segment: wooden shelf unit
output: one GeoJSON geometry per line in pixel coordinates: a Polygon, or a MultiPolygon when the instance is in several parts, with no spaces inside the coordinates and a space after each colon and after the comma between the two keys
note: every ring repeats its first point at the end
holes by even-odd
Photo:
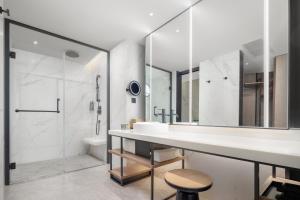
{"type": "Polygon", "coordinates": [[[298,181],[296,181],[288,179],[277,177],[276,178],[272,178],[272,181],[275,182],[285,184],[289,184],[297,186],[300,186],[300,182],[298,181]]]}
{"type": "Polygon", "coordinates": [[[113,149],[108,151],[110,153],[124,158],[127,159],[134,161],[140,164],[150,168],[156,168],[169,164],[179,161],[183,160],[186,158],[183,156],[179,156],[175,158],[161,162],[158,162],[154,161],[154,165],[152,167],[150,159],[145,158],[141,156],[139,156],[127,151],[123,151],[123,154],[121,154],[121,150],[119,149],[113,149]]]}
{"type": "Polygon", "coordinates": [[[123,176],[121,176],[121,168],[117,168],[110,170],[109,169],[110,174],[114,176],[116,178],[120,180],[122,180],[130,178],[134,176],[137,176],[143,174],[152,172],[151,171],[151,169],[145,166],[137,164],[135,164],[133,165],[124,166],[123,169],[123,176]]]}
{"type": "Polygon", "coordinates": [[[272,191],[277,191],[274,193],[279,194],[283,194],[286,195],[286,194],[295,196],[296,194],[295,198],[299,199],[299,192],[295,192],[296,189],[294,188],[298,188],[297,191],[299,191],[300,186],[300,182],[292,180],[279,177],[273,177],[271,180],[270,184],[268,186],[262,194],[262,196],[260,200],[274,200],[272,199],[274,198],[270,199],[269,196],[271,193],[274,197],[274,194],[272,194],[272,191]],[[288,189],[289,188],[291,189],[288,189]]]}

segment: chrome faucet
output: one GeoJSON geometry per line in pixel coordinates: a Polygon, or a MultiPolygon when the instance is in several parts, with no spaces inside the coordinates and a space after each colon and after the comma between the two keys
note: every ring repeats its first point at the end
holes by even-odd
{"type": "Polygon", "coordinates": [[[175,114],[172,113],[175,111],[171,110],[170,112],[171,112],[170,114],[166,114],[166,109],[162,108],[163,109],[158,109],[157,106],[154,106],[154,113],[153,111],[154,116],[159,117],[157,116],[162,116],[162,123],[166,123],[166,117],[169,116],[170,116],[170,121],[171,125],[173,122],[173,118],[174,114],[176,116],[177,116],[176,112],[175,114]],[[162,111],[159,113],[157,113],[157,111],[162,111]]]}

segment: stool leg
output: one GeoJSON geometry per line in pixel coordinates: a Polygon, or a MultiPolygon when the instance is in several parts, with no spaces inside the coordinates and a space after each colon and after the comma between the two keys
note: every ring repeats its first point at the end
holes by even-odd
{"type": "Polygon", "coordinates": [[[176,196],[176,200],[199,200],[199,198],[198,193],[192,193],[194,192],[189,193],[178,190],[177,191],[176,196]]]}

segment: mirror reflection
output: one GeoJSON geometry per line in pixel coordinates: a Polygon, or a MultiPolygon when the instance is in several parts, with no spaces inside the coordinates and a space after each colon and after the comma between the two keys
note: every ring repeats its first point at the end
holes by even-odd
{"type": "MultiPolygon", "coordinates": [[[[152,40],[151,47],[152,57],[147,60],[146,77],[151,84],[150,91],[151,106],[147,105],[146,110],[152,110],[152,117],[148,121],[157,121],[169,123],[188,122],[193,124],[213,126],[221,126],[270,127],[287,128],[288,95],[287,91],[288,81],[288,17],[289,9],[287,0],[271,0],[267,10],[264,6],[264,1],[258,0],[206,0],[199,3],[155,32],[151,34],[152,40]],[[268,22],[265,17],[269,16],[268,22]]],[[[146,48],[149,48],[150,44],[146,44],[146,48]]]]}
{"type": "Polygon", "coordinates": [[[151,113],[151,121],[157,121],[166,123],[187,122],[189,121],[189,49],[189,17],[188,13],[185,13],[178,17],[151,35],[152,45],[152,62],[146,63],[146,71],[149,71],[150,79],[150,98],[151,104],[146,107],[151,113]]]}
{"type": "Polygon", "coordinates": [[[198,106],[192,109],[199,109],[198,123],[201,125],[226,126],[262,126],[264,113],[263,104],[263,90],[264,64],[263,60],[264,46],[264,28],[263,1],[259,0],[208,0],[200,3],[193,7],[193,65],[195,69],[193,76],[200,80],[193,85],[193,91],[199,94],[199,101],[198,106]]]}

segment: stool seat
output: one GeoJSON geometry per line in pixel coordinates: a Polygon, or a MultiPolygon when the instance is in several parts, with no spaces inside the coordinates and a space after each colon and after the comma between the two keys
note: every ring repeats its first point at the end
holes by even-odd
{"type": "Polygon", "coordinates": [[[211,177],[199,171],[190,169],[177,169],[169,171],[165,175],[165,181],[172,187],[179,190],[185,190],[199,192],[205,191],[209,189],[212,185],[213,183],[211,177]]]}

